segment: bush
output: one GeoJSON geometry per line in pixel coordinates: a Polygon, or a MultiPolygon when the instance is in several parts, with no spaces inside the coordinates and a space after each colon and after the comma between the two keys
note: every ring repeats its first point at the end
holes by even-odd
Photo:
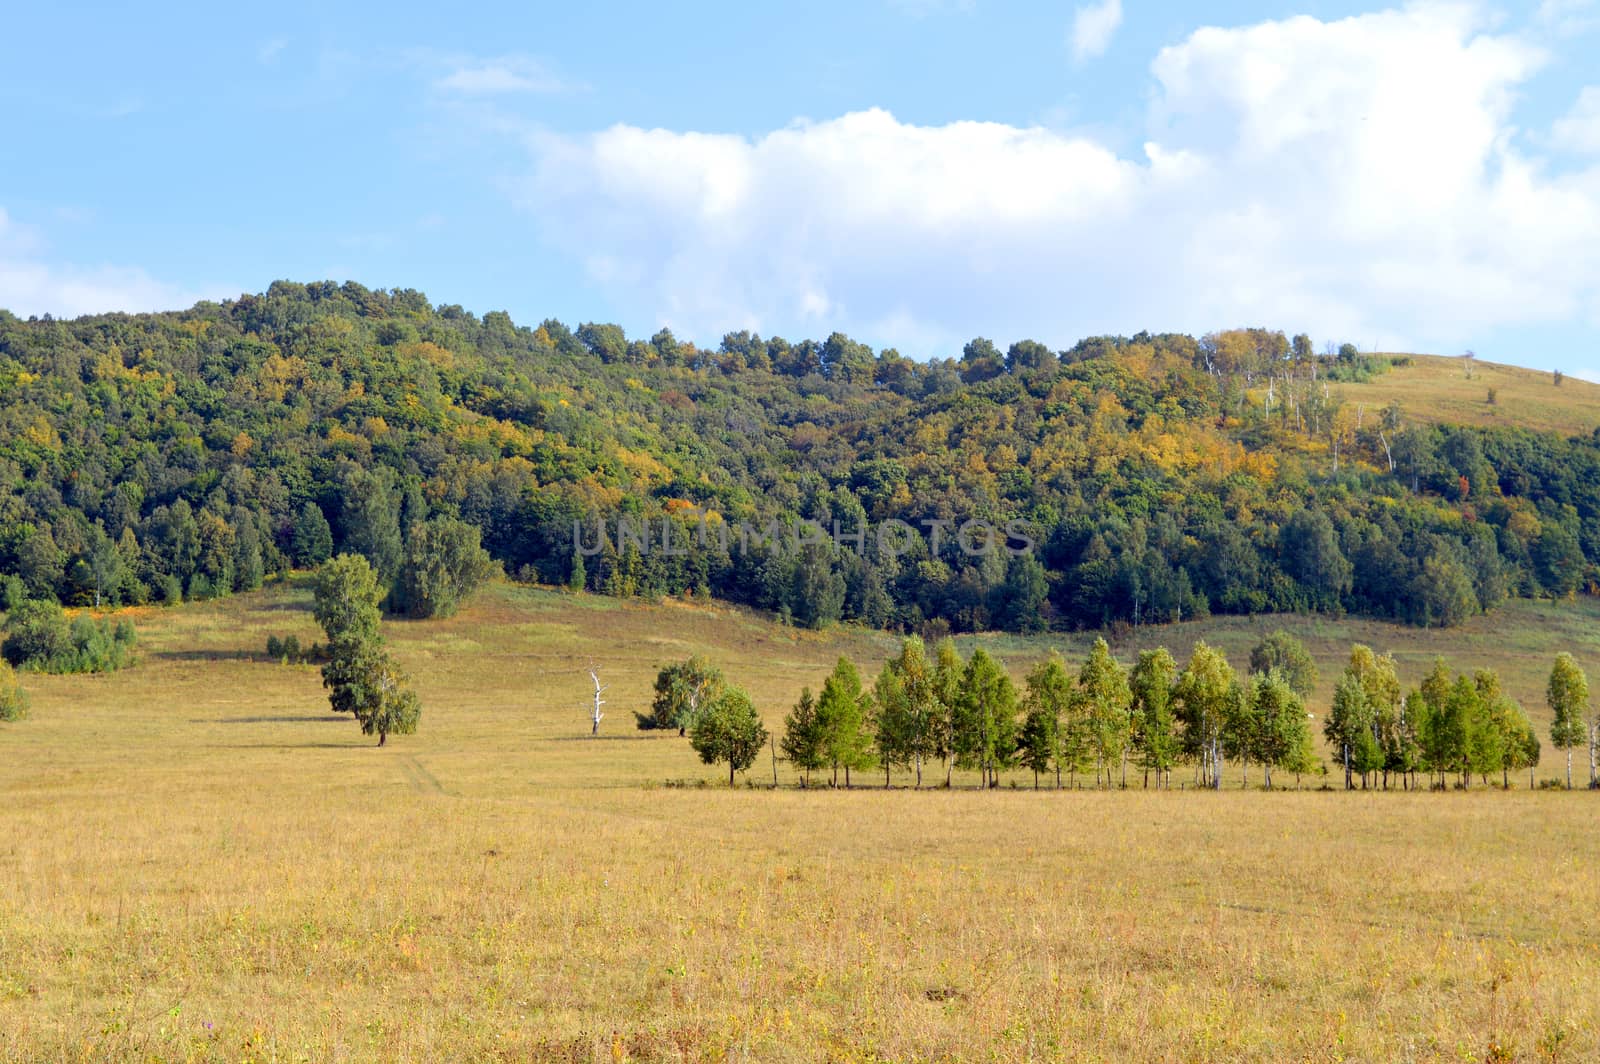
{"type": "Polygon", "coordinates": [[[17,674],[10,664],[0,659],[0,722],[16,721],[28,716],[28,696],[21,686],[17,674]]]}
{"type": "Polygon", "coordinates": [[[280,638],[274,635],[268,637],[266,644],[266,654],[270,660],[291,664],[300,663],[304,658],[298,639],[295,635],[291,634],[280,638]]]}
{"type": "Polygon", "coordinates": [[[72,651],[71,634],[64,611],[56,602],[43,600],[27,600],[10,612],[6,627],[7,636],[0,648],[0,653],[9,664],[21,668],[40,668],[41,664],[62,659],[72,651]]]}
{"type": "Polygon", "coordinates": [[[19,668],[40,672],[63,673],[108,672],[133,664],[136,634],[128,621],[113,622],[81,615],[69,624],[60,606],[56,602],[27,601],[13,611],[7,623],[7,637],[0,651],[7,662],[19,668]]]}
{"type": "Polygon", "coordinates": [[[269,635],[266,641],[266,656],[270,659],[275,661],[280,659],[284,656],[284,652],[281,640],[275,635],[269,635]]]}

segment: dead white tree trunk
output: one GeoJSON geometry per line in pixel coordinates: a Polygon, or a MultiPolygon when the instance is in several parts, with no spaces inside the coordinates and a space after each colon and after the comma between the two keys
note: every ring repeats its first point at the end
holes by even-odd
{"type": "Polygon", "coordinates": [[[600,708],[605,704],[602,695],[609,685],[603,686],[599,681],[596,667],[591,666],[588,671],[594,687],[592,709],[591,714],[592,727],[591,736],[597,736],[601,720],[604,715],[600,708]]]}

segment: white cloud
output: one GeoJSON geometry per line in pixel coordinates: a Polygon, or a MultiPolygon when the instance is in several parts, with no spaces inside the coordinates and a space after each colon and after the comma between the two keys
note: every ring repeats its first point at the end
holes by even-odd
{"type": "Polygon", "coordinates": [[[1311,331],[1316,338],[1449,350],[1494,327],[1600,318],[1600,168],[1564,175],[1512,147],[1513,94],[1543,63],[1542,53],[1514,36],[1493,34],[1471,6],[1421,4],[1333,22],[1301,17],[1236,29],[1202,29],[1155,58],[1150,138],[1141,157],[1124,157],[1092,136],[977,122],[918,127],[877,109],[788,126],[756,138],[619,126],[587,135],[538,134],[528,139],[535,167],[515,197],[624,306],[700,337],[739,327],[850,331],[887,343],[909,334],[952,342],[979,333],[1066,343],[1084,334],[1258,323],[1311,331]]]}
{"type": "Polygon", "coordinates": [[[1552,127],[1551,140],[1556,147],[1578,153],[1600,155],[1600,86],[1592,86],[1584,88],[1573,108],[1562,118],[1556,121],[1552,127]]]}
{"type": "Polygon", "coordinates": [[[1103,54],[1109,46],[1112,38],[1122,22],[1121,0],[1100,0],[1100,2],[1080,7],[1075,11],[1070,41],[1073,57],[1080,62],[1103,54]]]}
{"type": "Polygon", "coordinates": [[[518,93],[548,93],[562,91],[565,87],[561,80],[550,73],[538,61],[520,56],[505,56],[496,58],[471,60],[457,63],[454,68],[433,82],[434,89],[461,95],[498,95],[518,93]]]}
{"type": "Polygon", "coordinates": [[[185,308],[204,298],[220,298],[222,291],[195,292],[159,281],[139,268],[105,265],[87,267],[46,262],[44,241],[34,228],[16,222],[0,207],[0,307],[23,317],[48,313],[58,317],[74,317],[86,314],[116,311],[130,312],[185,308]]]}

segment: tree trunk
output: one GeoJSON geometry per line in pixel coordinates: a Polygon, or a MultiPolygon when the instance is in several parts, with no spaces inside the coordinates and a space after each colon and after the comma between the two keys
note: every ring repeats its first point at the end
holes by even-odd
{"type": "Polygon", "coordinates": [[[379,733],[380,738],[377,745],[381,747],[386,744],[387,735],[387,731],[380,730],[379,733]]]}
{"type": "Polygon", "coordinates": [[[729,761],[729,782],[730,788],[734,787],[735,783],[734,773],[735,774],[734,764],[732,760],[729,761]]]}
{"type": "Polygon", "coordinates": [[[1566,786],[1568,790],[1572,790],[1571,774],[1572,776],[1572,754],[1571,749],[1569,746],[1566,751],[1566,786]]]}

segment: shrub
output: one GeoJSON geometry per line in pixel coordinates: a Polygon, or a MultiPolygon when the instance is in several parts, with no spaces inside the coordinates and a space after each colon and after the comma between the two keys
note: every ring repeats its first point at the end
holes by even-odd
{"type": "Polygon", "coordinates": [[[28,696],[21,686],[17,674],[9,663],[0,659],[0,722],[17,721],[28,715],[28,696]]]}
{"type": "Polygon", "coordinates": [[[39,667],[43,663],[61,659],[70,653],[72,647],[69,626],[63,610],[57,603],[43,600],[27,600],[10,612],[6,627],[7,636],[0,650],[8,664],[22,668],[39,667]]]}
{"type": "Polygon", "coordinates": [[[53,602],[32,600],[24,603],[13,611],[7,623],[7,638],[0,650],[7,662],[20,668],[34,671],[60,673],[109,672],[132,664],[136,634],[128,621],[113,622],[81,615],[69,624],[60,606],[53,602]]]}
{"type": "Polygon", "coordinates": [[[284,656],[284,652],[281,640],[275,635],[270,635],[267,637],[265,650],[268,658],[275,661],[280,659],[284,656]]]}

